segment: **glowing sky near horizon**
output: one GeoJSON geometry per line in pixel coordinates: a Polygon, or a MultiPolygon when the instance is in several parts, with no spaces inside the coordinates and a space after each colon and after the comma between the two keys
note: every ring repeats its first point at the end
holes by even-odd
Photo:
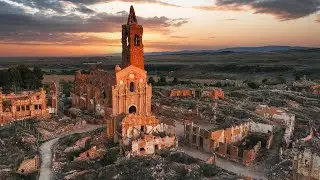
{"type": "Polygon", "coordinates": [[[282,45],[295,46],[320,47],[320,0],[292,0],[288,1],[278,0],[218,0],[214,1],[210,0],[141,0],[137,1],[129,0],[45,0],[41,2],[32,0],[28,1],[14,0],[0,0],[0,56],[66,56],[99,55],[121,52],[121,25],[125,24],[130,5],[134,5],[139,24],[144,25],[144,42],[145,52],[187,50],[214,49],[231,47],[248,46],[282,45]],[[299,9],[302,4],[304,8],[299,9]]]}

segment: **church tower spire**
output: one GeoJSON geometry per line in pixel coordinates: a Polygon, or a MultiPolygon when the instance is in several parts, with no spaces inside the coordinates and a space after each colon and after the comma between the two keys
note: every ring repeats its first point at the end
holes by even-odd
{"type": "Polygon", "coordinates": [[[131,5],[130,9],[130,13],[128,18],[128,22],[127,25],[134,24],[138,24],[135,13],[133,6],[131,5]]]}
{"type": "Polygon", "coordinates": [[[143,26],[138,24],[137,20],[133,6],[131,6],[127,24],[123,25],[122,26],[122,68],[125,68],[131,65],[132,65],[144,70],[144,56],[142,39],[143,33],[143,26]]]}

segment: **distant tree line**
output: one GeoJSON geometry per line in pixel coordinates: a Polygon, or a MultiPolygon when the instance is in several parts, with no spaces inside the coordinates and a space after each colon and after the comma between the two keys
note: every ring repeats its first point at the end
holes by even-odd
{"type": "Polygon", "coordinates": [[[164,86],[171,85],[186,84],[192,84],[194,83],[190,80],[186,81],[181,81],[177,79],[179,78],[174,77],[174,79],[170,82],[169,80],[169,83],[164,75],[161,75],[159,79],[157,80],[159,81],[155,81],[153,77],[149,77],[148,82],[149,83],[153,85],[154,86],[164,86]]]}
{"type": "Polygon", "coordinates": [[[44,72],[39,67],[35,66],[34,66],[33,70],[29,69],[27,66],[23,65],[17,65],[19,66],[12,67],[8,69],[6,69],[0,70],[0,87],[2,87],[3,91],[7,92],[10,91],[16,91],[26,89],[36,89],[42,87],[42,83],[44,72]]]}

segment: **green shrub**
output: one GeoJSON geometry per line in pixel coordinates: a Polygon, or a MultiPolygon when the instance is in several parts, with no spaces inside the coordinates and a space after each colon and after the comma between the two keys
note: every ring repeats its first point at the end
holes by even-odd
{"type": "Polygon", "coordinates": [[[203,176],[208,178],[214,176],[218,174],[218,170],[216,166],[215,165],[207,164],[201,164],[200,167],[201,176],[202,174],[203,176]]]}

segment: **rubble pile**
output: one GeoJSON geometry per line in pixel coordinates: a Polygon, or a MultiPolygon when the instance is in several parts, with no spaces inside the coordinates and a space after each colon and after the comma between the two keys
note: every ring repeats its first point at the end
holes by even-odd
{"type": "MultiPolygon", "coordinates": [[[[64,169],[66,172],[60,174],[60,178],[69,179],[76,179],[80,178],[87,179],[148,179],[205,179],[224,179],[228,180],[235,179],[239,179],[240,177],[234,174],[221,169],[214,165],[206,164],[183,153],[172,149],[160,152],[159,151],[156,155],[150,156],[122,157],[117,159],[112,162],[105,156],[99,163],[95,162],[87,161],[74,162],[66,165],[64,169]],[[109,163],[101,163],[106,161],[107,158],[109,163]]],[[[119,155],[115,153],[117,157],[119,155]]]]}
{"type": "MultiPolygon", "coordinates": [[[[32,133],[24,129],[18,125],[15,124],[7,126],[1,128],[0,131],[0,177],[4,179],[11,178],[17,179],[20,177],[16,172],[20,164],[26,159],[33,158],[37,153],[37,140],[32,133]]],[[[35,175],[30,175],[31,178],[35,175]]]]}
{"type": "Polygon", "coordinates": [[[54,138],[60,134],[63,133],[74,130],[75,129],[83,127],[85,124],[86,126],[86,121],[81,118],[72,119],[65,117],[64,117],[60,119],[55,119],[43,121],[37,121],[34,125],[37,130],[40,134],[42,138],[44,141],[54,138]]]}
{"type": "Polygon", "coordinates": [[[272,168],[268,174],[267,175],[268,179],[271,180],[279,180],[277,179],[286,180],[291,180],[293,179],[292,166],[292,161],[288,159],[281,162],[272,167],[272,168]]]}

